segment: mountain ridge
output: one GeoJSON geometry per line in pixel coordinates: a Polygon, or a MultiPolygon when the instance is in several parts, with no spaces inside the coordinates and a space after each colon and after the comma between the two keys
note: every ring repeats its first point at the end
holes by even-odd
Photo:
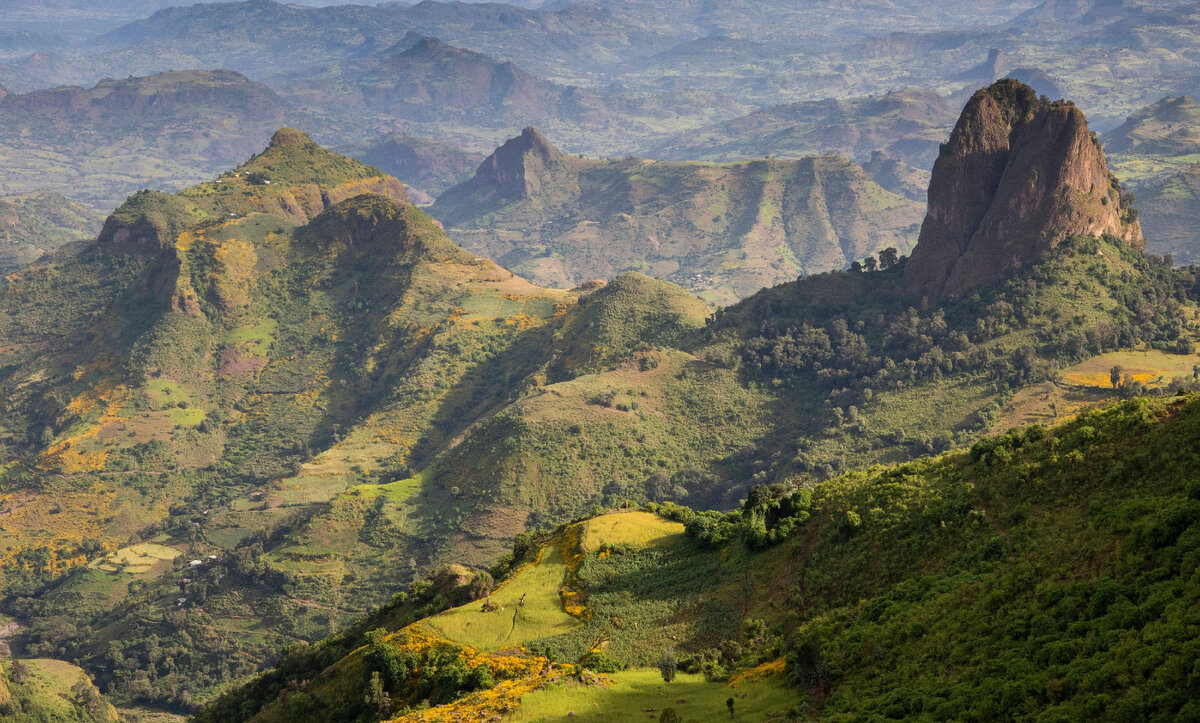
{"type": "Polygon", "coordinates": [[[474,178],[445,191],[429,209],[466,247],[510,265],[539,283],[565,288],[627,270],[639,270],[684,284],[713,302],[729,303],[760,288],[802,274],[840,268],[889,246],[907,254],[920,212],[918,205],[877,186],[860,167],[833,155],[789,161],[767,159],[727,164],[655,161],[633,157],[602,160],[583,159],[560,152],[537,129],[529,128],[503,144],[481,165],[474,178]]]}

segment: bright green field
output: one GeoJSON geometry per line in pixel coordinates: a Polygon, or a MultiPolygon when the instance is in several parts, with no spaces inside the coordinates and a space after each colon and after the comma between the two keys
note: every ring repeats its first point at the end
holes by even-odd
{"type": "Polygon", "coordinates": [[[348,488],[346,494],[362,497],[366,499],[372,499],[383,495],[388,501],[401,502],[408,499],[420,490],[422,486],[430,477],[431,469],[427,468],[411,478],[384,484],[361,484],[348,488]]]}
{"type": "Polygon", "coordinates": [[[429,618],[425,624],[437,635],[457,643],[485,650],[491,650],[520,644],[526,641],[565,633],[582,624],[564,611],[559,592],[567,571],[558,547],[547,547],[537,562],[524,568],[510,581],[492,593],[491,600],[498,610],[486,613],[481,611],[482,603],[478,600],[429,618]],[[526,596],[523,605],[516,605],[522,594],[526,596]]]}
{"type": "Polygon", "coordinates": [[[658,669],[635,669],[614,674],[615,683],[607,687],[559,683],[523,696],[520,705],[505,721],[523,722],[573,720],[608,721],[657,720],[663,709],[671,707],[686,721],[717,721],[730,719],[726,701],[731,696],[735,699],[734,712],[738,721],[768,721],[768,714],[784,712],[795,705],[795,692],[785,688],[777,677],[765,678],[733,688],[725,683],[707,681],[703,675],[680,674],[672,683],[664,683],[658,669]]]}
{"type": "Polygon", "coordinates": [[[610,544],[624,544],[636,547],[650,547],[669,543],[673,538],[683,533],[683,525],[648,512],[640,511],[609,514],[589,520],[585,523],[581,540],[581,548],[590,553],[610,544]]]}

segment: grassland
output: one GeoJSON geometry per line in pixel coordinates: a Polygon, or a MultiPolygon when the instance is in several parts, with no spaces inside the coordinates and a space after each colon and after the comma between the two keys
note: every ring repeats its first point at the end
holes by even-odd
{"type": "Polygon", "coordinates": [[[641,548],[672,544],[683,532],[683,526],[677,522],[665,519],[658,515],[638,510],[634,510],[629,512],[605,515],[593,518],[583,524],[579,548],[586,553],[597,553],[611,545],[624,545],[636,548],[641,548]]]}
{"type": "Polygon", "coordinates": [[[487,651],[519,646],[529,640],[564,633],[579,626],[580,622],[565,611],[560,593],[568,572],[558,547],[547,547],[534,563],[522,569],[509,580],[499,586],[490,596],[490,602],[498,609],[486,612],[481,610],[482,601],[476,600],[428,619],[422,625],[433,634],[456,643],[487,651]]]}
{"type": "Polygon", "coordinates": [[[4,671],[10,678],[8,686],[14,699],[3,714],[15,716],[10,720],[51,721],[69,723],[115,723],[120,719],[117,710],[100,696],[83,670],[67,662],[53,659],[23,659],[19,662],[24,669],[25,681],[17,683],[12,681],[13,660],[4,660],[4,671]],[[14,711],[13,705],[21,707],[14,711]]]}
{"type": "MultiPolygon", "coordinates": [[[[550,721],[573,720],[608,721],[657,720],[667,708],[675,710],[683,721],[710,721],[731,718],[727,700],[734,699],[733,720],[768,720],[785,712],[795,705],[795,694],[785,686],[780,674],[749,677],[735,684],[709,681],[701,674],[680,674],[672,683],[665,683],[657,669],[635,669],[612,674],[612,683],[607,685],[581,685],[568,682],[551,684],[544,688],[522,696],[519,707],[504,720],[525,723],[542,723],[550,721]]],[[[782,673],[782,661],[774,667],[782,673]]]]}
{"type": "Polygon", "coordinates": [[[1010,402],[1003,407],[993,429],[997,433],[1006,431],[1015,426],[1038,423],[1047,424],[1067,419],[1081,411],[1111,399],[1116,392],[1111,377],[1112,368],[1119,366],[1123,370],[1121,375],[1155,390],[1162,390],[1173,383],[1186,382],[1195,378],[1195,366],[1200,363],[1200,355],[1167,353],[1157,350],[1147,349],[1116,352],[1100,355],[1063,369],[1054,380],[1031,386],[1016,393],[1010,402]]]}
{"type": "Polygon", "coordinates": [[[155,543],[147,542],[119,549],[105,557],[89,563],[89,567],[109,572],[124,572],[136,575],[143,575],[149,573],[161,562],[169,562],[184,553],[178,549],[155,543]]]}

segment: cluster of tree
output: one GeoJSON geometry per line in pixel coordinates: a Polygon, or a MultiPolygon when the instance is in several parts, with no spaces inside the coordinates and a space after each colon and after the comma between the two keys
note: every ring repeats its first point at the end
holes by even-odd
{"type": "Polygon", "coordinates": [[[1200,564],[1200,485],[1192,474],[1200,417],[1196,395],[1185,392],[1170,400],[1136,399],[1086,413],[1056,430],[1034,426],[979,440],[963,456],[865,473],[818,489],[822,523],[812,532],[824,570],[807,570],[799,624],[788,637],[786,671],[813,717],[850,719],[1183,720],[1198,716],[1194,664],[1200,644],[1189,631],[1198,593],[1192,581],[1200,564]]]}
{"type": "Polygon", "coordinates": [[[899,255],[897,249],[893,247],[888,247],[879,252],[878,261],[873,255],[869,255],[861,261],[854,260],[850,265],[849,270],[854,273],[869,272],[873,272],[877,270],[886,270],[901,263],[904,258],[899,255]]]}
{"type": "Polygon", "coordinates": [[[794,479],[784,483],[760,484],[751,486],[740,509],[725,513],[713,510],[696,511],[670,502],[660,505],[652,504],[647,508],[684,524],[686,534],[700,542],[703,546],[713,548],[720,547],[739,537],[750,549],[763,549],[786,539],[809,518],[812,501],[811,490],[800,486],[794,479]]]}

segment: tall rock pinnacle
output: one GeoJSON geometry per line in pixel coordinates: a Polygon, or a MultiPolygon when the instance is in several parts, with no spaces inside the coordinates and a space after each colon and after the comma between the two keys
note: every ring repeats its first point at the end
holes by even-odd
{"type": "Polygon", "coordinates": [[[1030,87],[1009,78],[977,91],[968,102],[934,166],[928,194],[928,206],[918,243],[904,270],[905,285],[914,299],[958,296],[1036,260],[1067,237],[1081,234],[1114,236],[1140,247],[1143,237],[1134,211],[1128,207],[1117,180],[1108,170],[1102,148],[1089,131],[1084,114],[1071,103],[1040,101],[1030,87]]]}

